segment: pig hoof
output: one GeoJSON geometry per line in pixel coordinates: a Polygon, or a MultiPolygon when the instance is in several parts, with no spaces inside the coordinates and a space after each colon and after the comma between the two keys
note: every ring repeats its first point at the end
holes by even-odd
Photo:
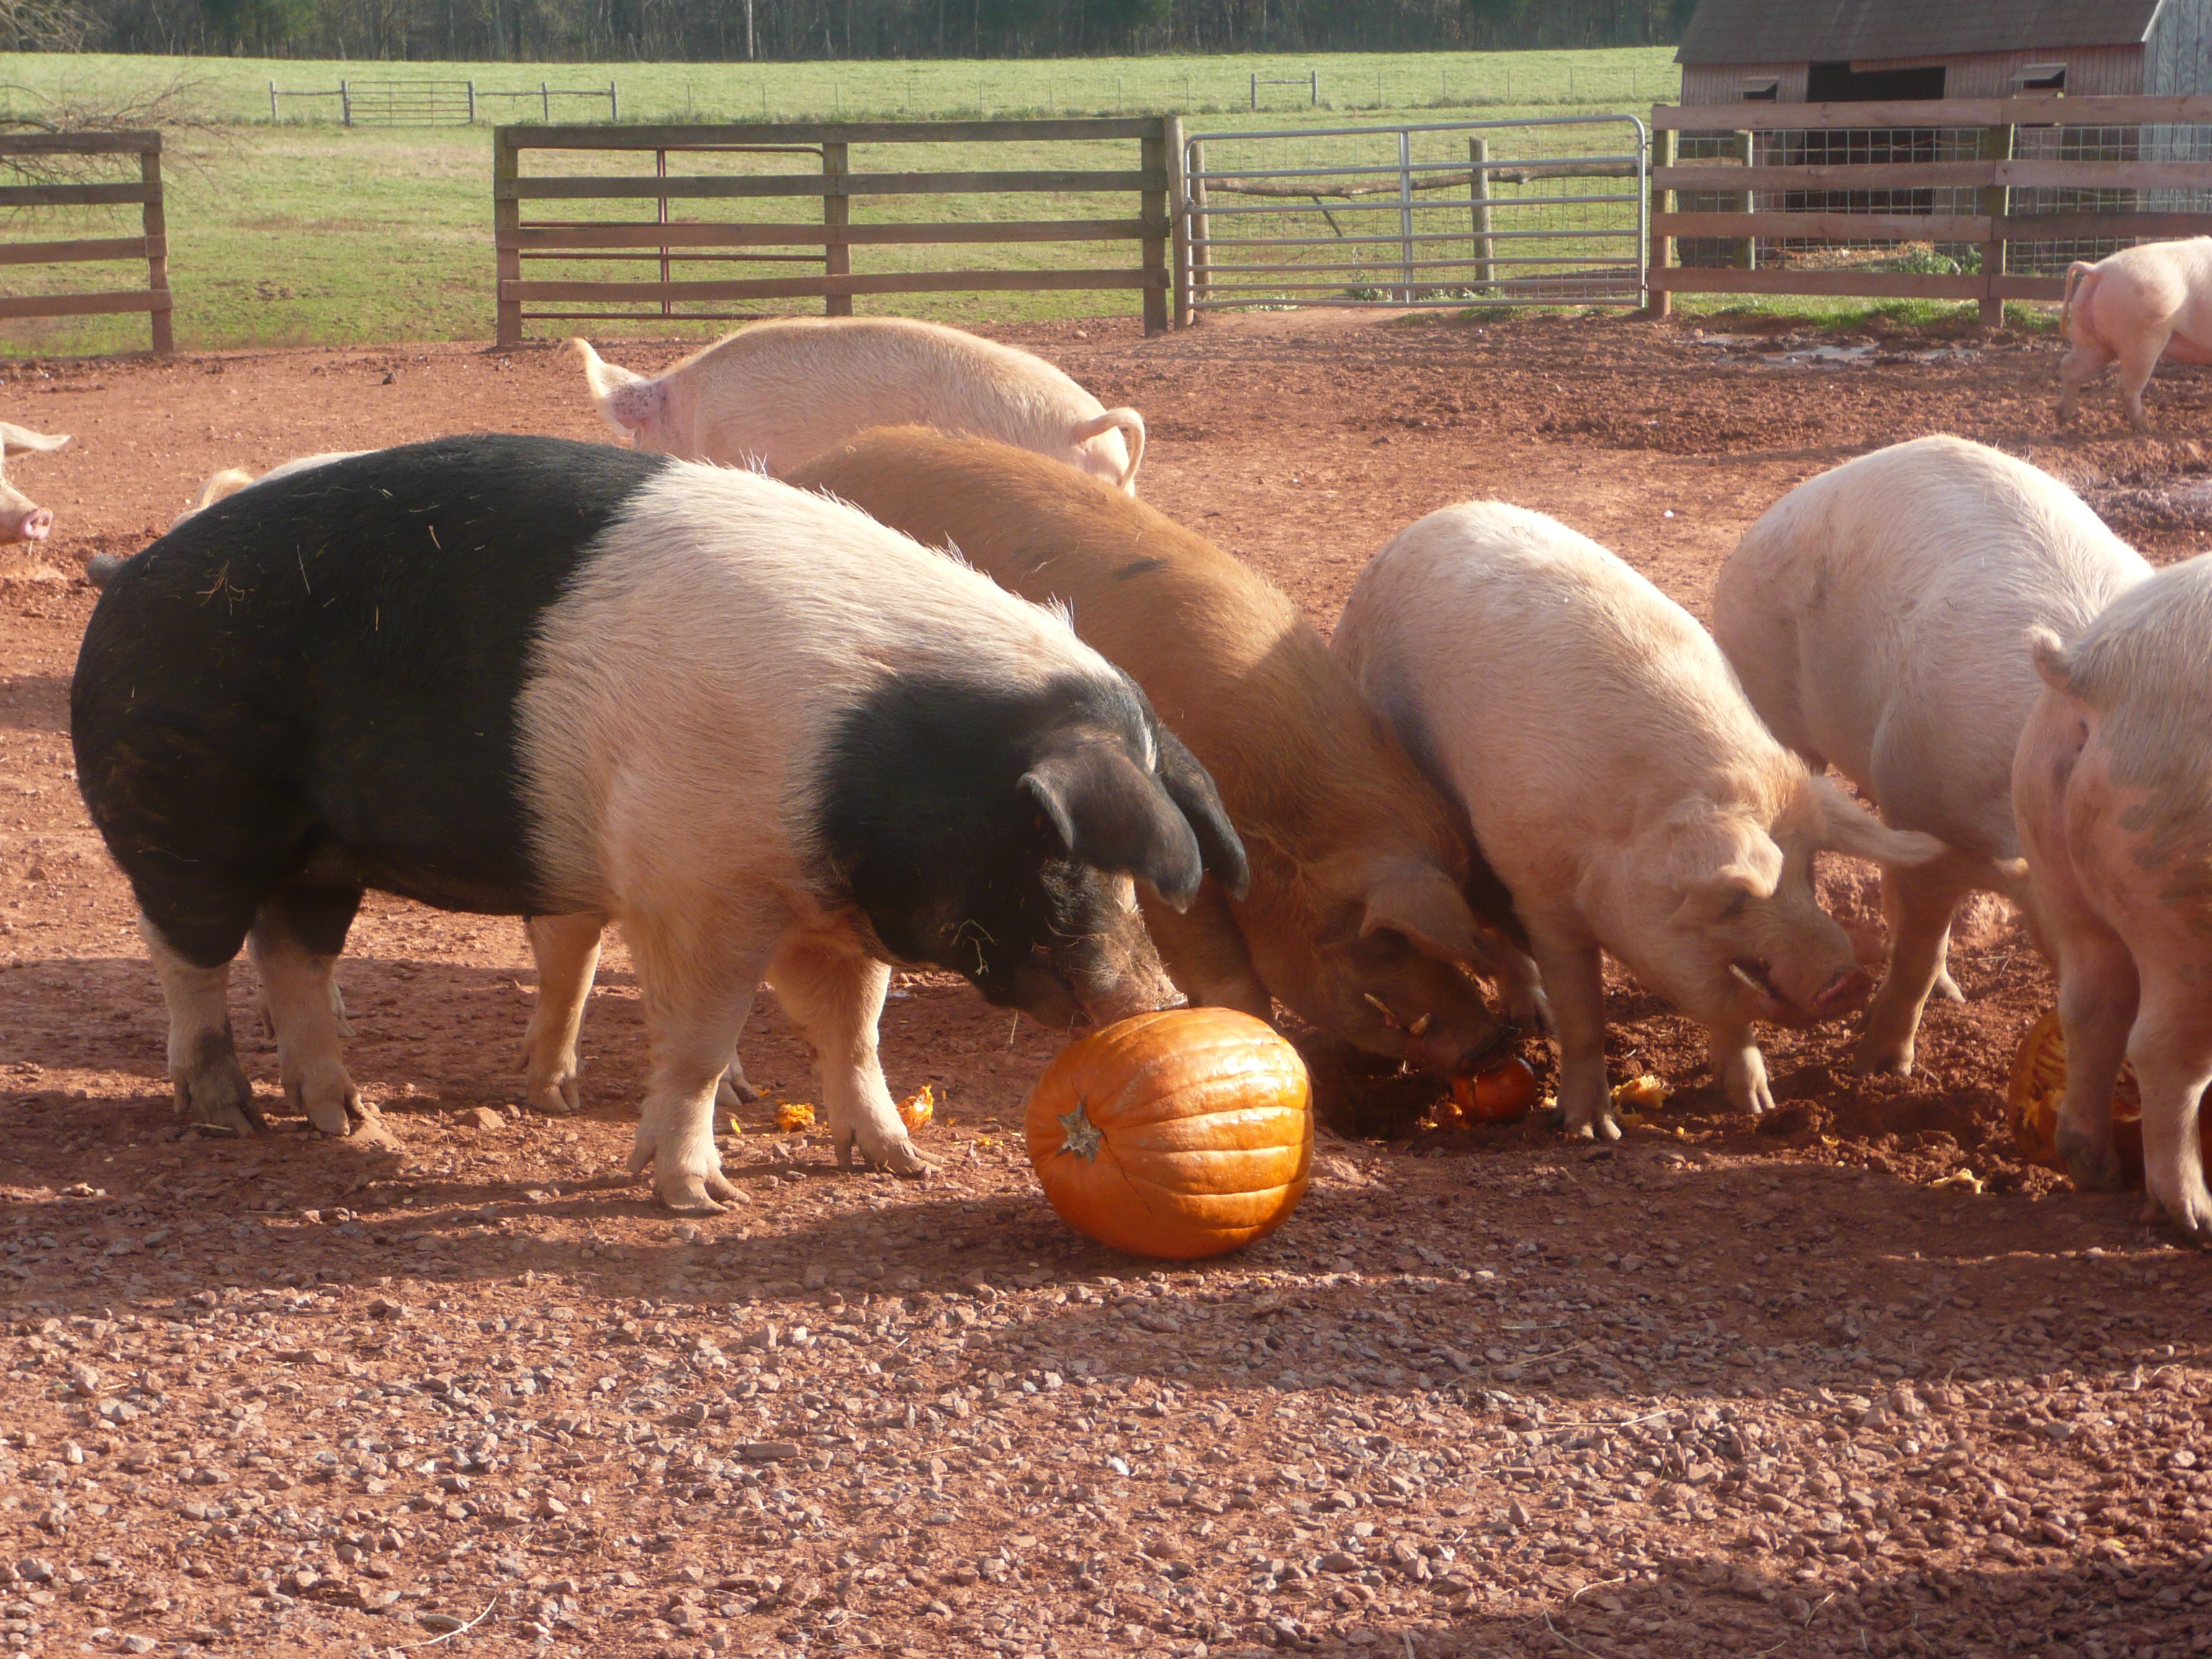
{"type": "Polygon", "coordinates": [[[717,1083],[716,1106],[722,1110],[733,1112],[739,1104],[755,1104],[760,1098],[759,1092],[749,1084],[741,1068],[733,1063],[717,1083]]]}
{"type": "Polygon", "coordinates": [[[580,1078],[572,1073],[563,1078],[526,1084],[525,1103],[527,1109],[543,1115],[557,1117],[573,1115],[580,1109],[580,1078]]]}
{"type": "Polygon", "coordinates": [[[2109,1145],[2097,1146],[2084,1137],[2073,1137],[2062,1130],[2057,1137],[2057,1149],[2071,1179],[2078,1188],[2086,1191],[2119,1191],[2127,1182],[2116,1152],[2109,1145]]]}
{"type": "Polygon", "coordinates": [[[1863,1040],[1855,1059],[1855,1072],[1858,1076],[1889,1075],[1911,1076],[1915,1064],[1915,1045],[1911,1040],[1902,1043],[1869,1039],[1863,1040]]]}
{"type": "Polygon", "coordinates": [[[876,1153],[871,1153],[856,1138],[841,1139],[839,1149],[840,1168],[850,1170],[856,1151],[863,1167],[871,1171],[880,1170],[902,1177],[917,1177],[927,1175],[935,1166],[915,1149],[911,1141],[904,1139],[889,1144],[876,1153]]]}
{"type": "Polygon", "coordinates": [[[718,1173],[678,1176],[656,1181],[656,1193],[661,1205],[676,1215],[702,1216],[721,1213],[726,1205],[720,1200],[735,1200],[739,1195],[735,1188],[718,1173]]]}
{"type": "Polygon", "coordinates": [[[1934,994],[1950,1002],[1962,1004],[1967,1000],[1961,988],[1947,968],[1939,971],[1933,988],[1934,994]]]}
{"type": "Polygon", "coordinates": [[[177,1077],[173,1083],[175,1115],[214,1128],[241,1135],[253,1134],[264,1127],[262,1116],[253,1102],[251,1085],[234,1058],[227,1054],[198,1072],[177,1077]]]}

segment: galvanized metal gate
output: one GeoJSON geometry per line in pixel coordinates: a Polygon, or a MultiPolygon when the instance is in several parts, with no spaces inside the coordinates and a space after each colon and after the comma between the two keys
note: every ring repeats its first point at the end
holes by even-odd
{"type": "Polygon", "coordinates": [[[1194,133],[1184,140],[1177,311],[1182,320],[1206,309],[1326,306],[1643,305],[1649,242],[1649,129],[1633,114],[1399,125],[1194,133]]]}

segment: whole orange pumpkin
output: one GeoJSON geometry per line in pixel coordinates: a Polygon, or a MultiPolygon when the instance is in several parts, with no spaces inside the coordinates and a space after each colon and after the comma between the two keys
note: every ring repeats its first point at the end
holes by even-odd
{"type": "Polygon", "coordinates": [[[1313,1143],[1310,1081],[1298,1053],[1267,1024],[1246,1014],[1218,1008],[1193,1008],[1134,1016],[1076,1042],[1054,1060],[1037,1082],[1026,1107],[1026,1137],[1030,1157],[1052,1206],[1071,1226],[1098,1242],[1130,1253],[1173,1260],[1197,1259],[1231,1251],[1271,1231],[1291,1213],[1306,1189],[1313,1143]]]}
{"type": "Polygon", "coordinates": [[[1451,1082],[1452,1095],[1460,1117],[1464,1122],[1510,1122],[1525,1115],[1536,1097],[1536,1080],[1531,1067],[1516,1057],[1492,1070],[1469,1077],[1455,1077],[1451,1082]]]}

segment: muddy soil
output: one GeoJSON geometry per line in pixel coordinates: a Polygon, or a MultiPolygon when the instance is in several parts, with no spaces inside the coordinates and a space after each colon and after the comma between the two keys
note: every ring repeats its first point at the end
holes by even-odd
{"type": "MultiPolygon", "coordinates": [[[[571,364],[551,350],[432,346],[19,366],[0,382],[0,416],[77,441],[10,475],[60,519],[53,542],[0,556],[0,1638],[21,1653],[754,1653],[1998,1654],[2148,1659],[2212,1651],[2212,1257],[2179,1248],[2130,1195],[2086,1195],[2012,1155],[2001,1099],[2011,1051],[2053,988],[2016,925],[1993,906],[1963,928],[1952,962],[1968,1000],[1931,1009],[1911,1080],[1852,1079],[1845,1027],[1766,1037],[1782,1111],[1754,1127],[1722,1115],[1696,1030],[1623,978],[1612,984],[1616,1076],[1658,1075],[1673,1095],[1616,1147],[1571,1145],[1541,1125],[1325,1140],[1312,1195],[1288,1226],[1236,1258],[1165,1271],[1073,1237],[1043,1206],[1018,1145],[1019,1106],[1057,1041],[936,975],[902,978],[884,1021],[891,1085],[941,1094],[927,1182],[840,1173],[818,1139],[772,1133],[774,1103],[813,1097],[806,1053],[765,999],[744,1047],[766,1098],[726,1146],[745,1202],[696,1225],[657,1213],[624,1163],[646,1060],[635,979],[611,950],[586,1024],[586,1114],[556,1123],[512,1109],[533,976],[516,926],[371,898],[341,971],[356,1030],[349,1065],[402,1143],[396,1156],[319,1140],[284,1117],[251,1143],[181,1131],[169,1115],[160,1006],[123,885],[88,826],[70,773],[66,683],[94,596],[77,578],[87,556],[143,546],[218,468],[481,428],[603,438],[571,364]]],[[[1398,527],[1447,502],[1492,495],[1550,512],[1612,546],[1697,612],[1738,533],[1788,487],[1868,448],[1946,430],[1998,444],[2064,475],[2158,561],[2191,555],[2212,532],[2212,377],[2168,368],[2154,385],[2157,438],[2128,435],[2107,392],[2059,435],[2049,336],[1887,332],[1802,339],[1749,325],[1565,319],[1464,322],[1304,314],[1224,320],[1156,342],[1117,322],[1004,331],[1151,422],[1145,495],[1261,568],[1327,628],[1364,560],[1398,527]]],[[[1824,891],[1871,941],[1879,929],[1868,872],[1838,864],[1824,891]]],[[[1395,1080],[1365,1079],[1397,1124],[1423,1103],[1395,1080]]],[[[274,1114],[274,1050],[248,1036],[246,1061],[274,1114]]],[[[672,349],[615,344],[610,357],[652,368],[672,349]]]]}

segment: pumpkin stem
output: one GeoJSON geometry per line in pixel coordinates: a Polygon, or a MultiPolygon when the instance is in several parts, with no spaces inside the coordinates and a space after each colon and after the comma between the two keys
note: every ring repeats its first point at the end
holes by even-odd
{"type": "Polygon", "coordinates": [[[1060,1152],[1074,1153],[1088,1161],[1095,1162],[1103,1142],[1103,1133],[1087,1118],[1082,1103],[1079,1100],[1069,1113],[1056,1117],[1064,1132],[1064,1143],[1060,1152]]]}

